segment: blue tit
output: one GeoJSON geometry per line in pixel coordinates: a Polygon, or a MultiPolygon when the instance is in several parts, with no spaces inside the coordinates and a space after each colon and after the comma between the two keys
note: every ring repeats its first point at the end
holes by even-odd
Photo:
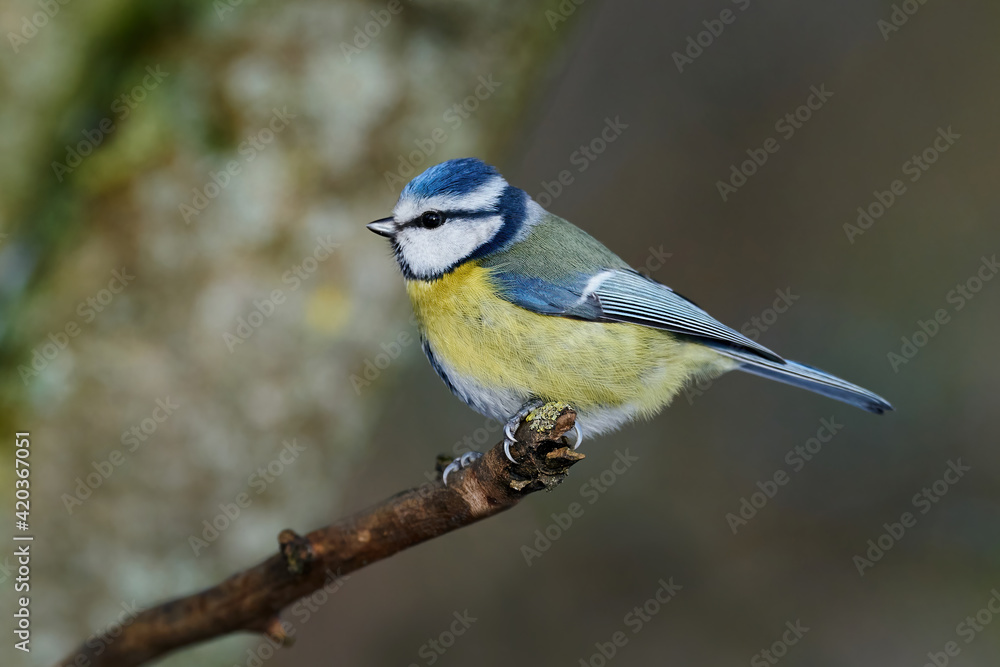
{"type": "Polygon", "coordinates": [[[736,369],[797,386],[878,414],[893,409],[881,396],[815,368],[790,361],[712,318],[707,312],[668,287],[640,274],[593,237],[569,222],[546,211],[524,191],[508,184],[495,168],[473,157],[446,161],[424,171],[404,186],[392,216],[368,224],[370,230],[389,239],[418,322],[422,348],[435,371],[455,395],[481,414],[507,423],[507,446],[520,417],[541,402],[564,401],[577,411],[578,440],[612,430],[638,417],[652,417],[688,384],[736,369]]]}

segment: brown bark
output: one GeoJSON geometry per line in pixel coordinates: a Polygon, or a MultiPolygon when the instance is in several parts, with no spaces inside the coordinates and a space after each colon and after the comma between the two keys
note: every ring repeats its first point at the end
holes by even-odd
{"type": "Polygon", "coordinates": [[[575,412],[565,404],[547,404],[521,422],[512,452],[519,463],[514,465],[504,455],[502,441],[464,471],[451,474],[447,488],[440,481],[407,490],[339,522],[301,536],[288,529],[279,534],[280,553],[204,591],[164,603],[140,613],[116,638],[106,634],[80,647],[61,662],[59,666],[120,667],[138,665],[182,647],[238,631],[261,632],[282,643],[287,642],[278,615],[287,606],[327,584],[329,572],[341,577],[407,548],[507,510],[531,493],[556,486],[565,478],[568,468],[584,457],[558,441],[575,423],[575,412]]]}

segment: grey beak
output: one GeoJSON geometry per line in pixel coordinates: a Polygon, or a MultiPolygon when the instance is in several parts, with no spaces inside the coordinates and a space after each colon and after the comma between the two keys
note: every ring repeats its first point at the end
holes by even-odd
{"type": "Polygon", "coordinates": [[[388,217],[371,222],[366,227],[373,232],[379,235],[390,238],[395,235],[396,229],[395,221],[393,217],[388,217]]]}

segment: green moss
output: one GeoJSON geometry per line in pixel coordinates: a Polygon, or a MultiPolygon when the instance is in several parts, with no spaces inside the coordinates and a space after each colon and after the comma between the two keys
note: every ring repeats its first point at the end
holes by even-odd
{"type": "Polygon", "coordinates": [[[537,432],[543,432],[551,430],[555,425],[556,420],[563,411],[572,407],[567,403],[561,402],[550,402],[533,411],[527,415],[526,419],[531,429],[537,432]]]}

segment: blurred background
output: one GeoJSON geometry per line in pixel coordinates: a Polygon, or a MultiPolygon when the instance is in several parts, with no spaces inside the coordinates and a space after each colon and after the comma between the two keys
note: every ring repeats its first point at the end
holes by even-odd
{"type": "MultiPolygon", "coordinates": [[[[50,664],[133,609],[205,587],[274,553],[279,529],[310,530],[426,480],[437,455],[469,443],[482,451],[500,439],[499,429],[452,397],[419,352],[402,282],[386,244],[363,226],[389,212],[404,182],[433,163],[471,154],[488,160],[546,207],[593,233],[627,260],[774,350],[850,379],[887,397],[898,411],[881,417],[755,377],[731,375],[690,390],[660,417],[588,443],[567,483],[502,515],[360,570],[310,613],[288,614],[298,642],[275,655],[257,636],[233,636],[172,655],[161,665],[565,665],[734,664],[859,665],[998,664],[1000,597],[997,434],[1000,214],[1000,54],[996,3],[840,2],[415,2],[130,2],[9,0],[0,5],[0,356],[0,431],[32,433],[32,654],[23,655],[5,630],[3,664],[50,664]],[[221,510],[243,492],[252,500],[234,519],[221,510]],[[576,501],[584,513],[563,529],[555,518],[576,501]],[[680,587],[667,604],[652,601],[663,583],[680,587]]],[[[0,558],[5,619],[13,604],[11,549],[0,558]]],[[[13,504],[12,445],[0,453],[5,503],[13,504]]]]}

